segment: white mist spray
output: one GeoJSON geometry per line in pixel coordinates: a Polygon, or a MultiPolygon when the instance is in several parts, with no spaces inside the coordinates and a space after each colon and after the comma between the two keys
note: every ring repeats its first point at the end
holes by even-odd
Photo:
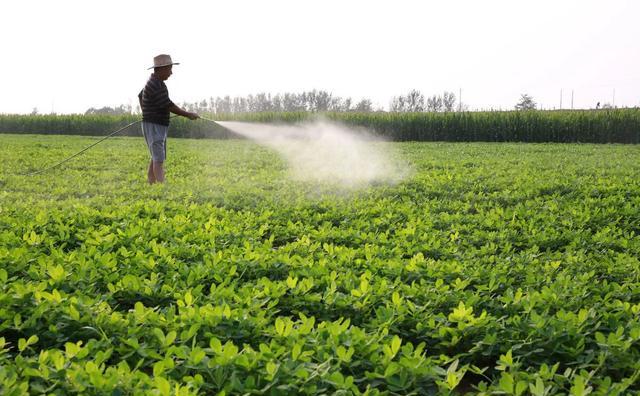
{"type": "Polygon", "coordinates": [[[363,130],[356,131],[345,126],[326,121],[318,121],[292,125],[279,125],[233,122],[220,122],[218,123],[234,132],[251,139],[280,153],[287,161],[294,178],[305,181],[337,183],[345,187],[355,188],[365,186],[372,183],[397,183],[407,176],[406,167],[401,167],[390,151],[389,147],[376,141],[372,135],[363,130]]]}

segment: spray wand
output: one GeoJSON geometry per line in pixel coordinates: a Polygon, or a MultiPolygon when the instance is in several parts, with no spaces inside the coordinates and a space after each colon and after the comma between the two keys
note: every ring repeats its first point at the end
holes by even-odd
{"type": "Polygon", "coordinates": [[[216,121],[199,115],[199,118],[213,123],[221,127],[223,126],[221,125],[216,121]]]}

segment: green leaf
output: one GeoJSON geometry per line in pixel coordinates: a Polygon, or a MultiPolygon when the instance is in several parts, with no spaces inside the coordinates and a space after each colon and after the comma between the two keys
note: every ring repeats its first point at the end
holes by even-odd
{"type": "Polygon", "coordinates": [[[288,277],[286,281],[287,286],[291,289],[295,288],[298,282],[298,278],[296,277],[288,277]]]}
{"type": "Polygon", "coordinates": [[[37,335],[34,335],[30,336],[27,342],[28,345],[33,345],[39,341],[39,337],[37,335]]]}
{"type": "Polygon", "coordinates": [[[154,377],[154,380],[156,387],[162,396],[170,396],[171,394],[171,386],[169,382],[165,378],[158,376],[159,377],[154,377]]]}
{"type": "Polygon", "coordinates": [[[526,381],[518,381],[516,384],[515,388],[515,392],[516,396],[522,395],[527,389],[528,385],[528,382],[526,381]]]}
{"type": "Polygon", "coordinates": [[[328,378],[329,380],[334,383],[340,387],[344,384],[344,377],[340,372],[336,371],[335,370],[328,378]]]}
{"type": "Polygon", "coordinates": [[[228,341],[224,346],[223,356],[227,359],[225,360],[230,360],[235,357],[238,353],[238,348],[232,341],[228,341]]]}
{"type": "Polygon", "coordinates": [[[161,376],[164,372],[165,367],[163,361],[157,361],[153,366],[153,374],[156,378],[157,377],[161,376]]]}
{"type": "Polygon", "coordinates": [[[220,340],[215,337],[212,337],[209,344],[211,349],[216,353],[218,354],[222,354],[222,344],[220,340]]]}
{"type": "Polygon", "coordinates": [[[544,396],[546,392],[545,393],[545,389],[544,382],[540,379],[542,378],[536,378],[535,386],[533,383],[529,383],[529,389],[532,395],[537,396],[544,396]]]}
{"type": "Polygon", "coordinates": [[[65,351],[67,359],[71,359],[77,355],[78,355],[81,350],[81,347],[82,341],[79,341],[76,343],[69,342],[65,343],[65,351]]]}
{"type": "Polygon", "coordinates": [[[58,282],[64,279],[65,277],[65,272],[64,268],[60,265],[59,265],[54,266],[52,265],[48,267],[48,273],[50,277],[53,281],[58,282]]]}
{"type": "Polygon", "coordinates": [[[503,372],[499,381],[499,389],[509,394],[513,394],[514,392],[514,381],[512,375],[506,372],[503,372]]]}
{"type": "Polygon", "coordinates": [[[499,370],[504,371],[514,366],[513,365],[512,351],[511,349],[505,354],[500,356],[496,369],[499,370]]]}
{"type": "Polygon", "coordinates": [[[573,385],[570,390],[570,394],[573,396],[586,396],[592,392],[592,387],[587,387],[586,379],[581,376],[582,375],[578,375],[574,378],[573,385]]]}
{"type": "Polygon", "coordinates": [[[284,330],[285,326],[284,322],[280,317],[276,318],[275,323],[276,334],[283,336],[284,334],[284,330]]]}
{"type": "Polygon", "coordinates": [[[402,299],[397,291],[394,291],[392,295],[392,301],[395,306],[400,306],[402,303],[402,299]]]}
{"type": "Polygon", "coordinates": [[[191,362],[192,363],[196,365],[200,363],[205,357],[206,355],[205,351],[198,347],[195,347],[195,348],[191,350],[189,358],[191,362]]]}
{"type": "Polygon", "coordinates": [[[164,346],[170,346],[175,340],[177,336],[177,332],[173,330],[166,334],[164,346]]]}
{"type": "Polygon", "coordinates": [[[401,367],[398,363],[394,362],[390,362],[387,366],[385,370],[384,377],[388,378],[400,371],[401,367]]]}
{"type": "Polygon", "coordinates": [[[76,321],[80,319],[80,315],[76,308],[72,305],[69,305],[68,309],[70,317],[76,321]]]}
{"type": "Polygon", "coordinates": [[[305,368],[299,367],[295,372],[295,376],[300,378],[303,379],[307,379],[309,376],[309,372],[304,369],[305,368]]]}
{"type": "Polygon", "coordinates": [[[64,368],[65,362],[65,358],[63,354],[58,351],[54,351],[57,353],[52,353],[51,355],[51,359],[54,364],[55,369],[57,370],[61,370],[64,368]]]}
{"type": "Polygon", "coordinates": [[[278,365],[272,361],[269,361],[266,366],[266,370],[268,375],[272,378],[274,377],[278,369],[278,365]]]}
{"type": "Polygon", "coordinates": [[[191,306],[193,302],[193,297],[189,289],[184,295],[184,301],[186,306],[191,306]]]}
{"type": "Polygon", "coordinates": [[[28,340],[23,338],[20,338],[18,342],[18,348],[20,352],[24,351],[26,348],[37,343],[39,339],[37,335],[31,335],[28,340]]]}
{"type": "Polygon", "coordinates": [[[366,294],[369,288],[369,280],[363,277],[361,280],[360,287],[359,286],[361,294],[366,294]]]}
{"type": "Polygon", "coordinates": [[[458,307],[453,309],[452,313],[448,317],[451,322],[459,322],[466,321],[475,317],[472,315],[473,309],[472,307],[466,308],[464,302],[460,301],[458,307]]]}
{"type": "Polygon", "coordinates": [[[399,350],[401,346],[402,341],[401,340],[397,335],[394,335],[391,342],[391,351],[394,356],[396,355],[399,350]]]}
{"type": "Polygon", "coordinates": [[[351,361],[351,358],[354,352],[355,351],[353,347],[349,347],[347,350],[344,346],[341,345],[336,348],[336,355],[337,353],[339,359],[344,362],[348,362],[347,363],[351,361]]]}
{"type": "Polygon", "coordinates": [[[166,338],[163,332],[160,328],[154,328],[152,331],[153,333],[159,341],[162,346],[166,345],[166,338]]]}
{"type": "Polygon", "coordinates": [[[20,352],[24,351],[28,345],[27,342],[27,340],[23,338],[20,338],[18,341],[18,348],[20,352]]]}

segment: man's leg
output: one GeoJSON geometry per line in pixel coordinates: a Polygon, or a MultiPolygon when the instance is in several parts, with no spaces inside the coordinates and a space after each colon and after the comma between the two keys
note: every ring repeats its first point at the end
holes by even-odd
{"type": "Polygon", "coordinates": [[[147,175],[149,184],[152,184],[156,182],[156,179],[154,173],[153,164],[153,160],[151,160],[149,164],[148,170],[148,174],[147,175]]]}
{"type": "Polygon", "coordinates": [[[166,149],[167,127],[164,127],[161,131],[161,133],[157,141],[154,142],[154,147],[156,160],[153,161],[153,170],[155,177],[156,182],[164,183],[165,179],[164,169],[163,168],[164,160],[166,157],[166,149]]]}
{"type": "Polygon", "coordinates": [[[152,161],[153,165],[153,173],[155,177],[155,181],[161,183],[163,183],[165,179],[164,175],[163,162],[161,161],[152,161]]]}
{"type": "Polygon", "coordinates": [[[164,160],[166,156],[166,140],[168,127],[150,123],[143,123],[143,132],[152,158],[149,164],[147,175],[149,184],[159,183],[163,183],[165,180],[163,165],[164,160]]]}

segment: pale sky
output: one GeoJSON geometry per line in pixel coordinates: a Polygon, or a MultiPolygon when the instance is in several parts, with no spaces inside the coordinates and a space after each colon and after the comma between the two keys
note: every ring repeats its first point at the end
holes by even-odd
{"type": "Polygon", "coordinates": [[[365,1],[343,0],[304,1],[300,0],[168,1],[111,0],[107,2],[59,0],[16,0],[3,2],[0,33],[4,61],[0,73],[0,113],[28,113],[36,106],[41,113],[83,113],[87,108],[137,103],[136,95],[149,77],[153,56],[166,52],[180,63],[167,83],[171,99],[177,103],[227,95],[247,95],[261,92],[278,93],[322,89],[343,97],[371,98],[376,106],[387,108],[392,97],[417,89],[428,96],[447,90],[459,94],[470,109],[493,108],[512,109],[522,93],[528,93],[545,108],[559,107],[562,88],[564,108],[570,108],[573,89],[575,108],[587,108],[615,101],[616,106],[640,106],[640,0],[534,0],[365,1]]]}

